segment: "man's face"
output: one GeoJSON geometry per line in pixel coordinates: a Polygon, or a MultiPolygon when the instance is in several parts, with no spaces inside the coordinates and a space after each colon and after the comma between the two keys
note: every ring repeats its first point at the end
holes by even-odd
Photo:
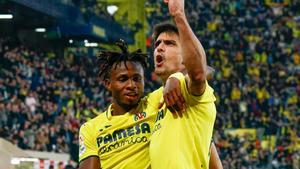
{"type": "Polygon", "coordinates": [[[176,72],[181,71],[184,69],[184,65],[182,63],[182,51],[178,36],[176,33],[162,32],[158,37],[154,44],[154,57],[155,69],[155,73],[159,76],[165,81],[171,74],[176,72]]]}
{"type": "Polygon", "coordinates": [[[110,78],[108,82],[107,83],[107,88],[111,91],[114,103],[117,104],[126,110],[129,110],[138,104],[139,101],[143,94],[144,90],[144,71],[142,66],[140,63],[136,62],[127,61],[125,67],[125,63],[123,61],[117,65],[116,69],[115,70],[115,65],[113,65],[110,73],[110,78]]]}

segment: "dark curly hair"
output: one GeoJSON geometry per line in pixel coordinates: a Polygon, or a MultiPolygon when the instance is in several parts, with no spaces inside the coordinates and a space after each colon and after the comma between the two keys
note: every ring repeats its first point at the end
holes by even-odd
{"type": "Polygon", "coordinates": [[[165,33],[174,33],[178,35],[179,35],[179,32],[177,27],[173,24],[169,22],[165,21],[165,22],[160,23],[154,26],[153,31],[154,29],[153,35],[152,33],[152,38],[154,42],[155,42],[160,34],[165,33]]]}
{"type": "Polygon", "coordinates": [[[98,61],[99,67],[99,74],[98,74],[101,80],[105,80],[109,78],[109,75],[111,70],[114,64],[114,69],[116,69],[117,65],[121,63],[123,61],[125,65],[126,69],[127,67],[126,62],[128,61],[139,62],[145,68],[149,67],[148,58],[149,58],[148,54],[146,54],[142,53],[141,49],[137,49],[137,50],[133,52],[129,52],[128,49],[127,45],[124,40],[120,39],[116,44],[121,50],[121,52],[110,51],[106,51],[104,50],[99,53],[97,61],[98,61]]]}

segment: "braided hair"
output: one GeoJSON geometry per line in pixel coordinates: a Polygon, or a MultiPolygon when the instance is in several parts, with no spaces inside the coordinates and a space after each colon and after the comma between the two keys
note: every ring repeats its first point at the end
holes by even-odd
{"type": "Polygon", "coordinates": [[[147,68],[149,66],[148,59],[149,58],[148,54],[143,54],[141,50],[142,49],[137,49],[137,50],[133,52],[129,52],[128,49],[127,45],[124,40],[120,39],[116,44],[121,50],[121,52],[109,51],[101,51],[99,55],[97,60],[99,65],[99,76],[101,80],[105,80],[109,78],[109,75],[111,70],[114,64],[114,69],[122,62],[124,62],[126,68],[128,68],[126,64],[127,60],[128,61],[138,62],[141,63],[143,67],[147,68]]]}

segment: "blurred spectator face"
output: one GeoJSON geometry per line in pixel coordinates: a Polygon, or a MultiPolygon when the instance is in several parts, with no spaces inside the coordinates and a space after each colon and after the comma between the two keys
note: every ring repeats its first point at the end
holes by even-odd
{"type": "Polygon", "coordinates": [[[158,37],[154,44],[154,53],[155,73],[158,75],[163,79],[165,79],[171,74],[184,69],[184,67],[182,63],[182,58],[181,54],[182,50],[180,44],[178,35],[176,33],[162,32],[158,37]]]}
{"type": "Polygon", "coordinates": [[[64,164],[61,162],[59,162],[58,167],[58,169],[64,169],[64,164]]]}
{"type": "Polygon", "coordinates": [[[106,87],[111,91],[113,99],[114,104],[116,104],[120,106],[126,110],[128,110],[132,108],[137,105],[138,102],[142,96],[144,91],[144,72],[143,68],[141,64],[136,62],[130,62],[126,61],[126,66],[124,62],[121,62],[115,66],[116,65],[113,65],[110,73],[110,78],[104,83],[106,83],[106,87]]]}
{"type": "Polygon", "coordinates": [[[0,111],[4,110],[5,105],[2,103],[0,103],[0,111]]]}

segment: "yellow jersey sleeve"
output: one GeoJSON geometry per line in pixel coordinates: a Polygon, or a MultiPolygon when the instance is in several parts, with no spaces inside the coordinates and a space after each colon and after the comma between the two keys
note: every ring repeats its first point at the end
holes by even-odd
{"type": "Polygon", "coordinates": [[[94,137],[89,125],[88,122],[84,124],[83,124],[80,129],[79,136],[79,162],[80,162],[85,159],[91,156],[95,156],[99,157],[98,154],[98,149],[96,144],[96,142],[92,139],[96,137],[94,137]]]}
{"type": "Polygon", "coordinates": [[[185,78],[186,78],[181,72],[180,75],[176,78],[180,81],[181,89],[182,93],[185,100],[189,105],[195,105],[201,103],[205,103],[214,102],[216,99],[214,95],[214,91],[210,85],[209,85],[207,81],[206,80],[205,90],[203,94],[199,96],[193,95],[189,93],[185,78]]]}
{"type": "Polygon", "coordinates": [[[158,109],[159,102],[161,101],[163,92],[163,87],[160,87],[160,88],[148,94],[144,99],[146,99],[146,102],[147,106],[150,106],[154,108],[154,109],[158,109]]]}

